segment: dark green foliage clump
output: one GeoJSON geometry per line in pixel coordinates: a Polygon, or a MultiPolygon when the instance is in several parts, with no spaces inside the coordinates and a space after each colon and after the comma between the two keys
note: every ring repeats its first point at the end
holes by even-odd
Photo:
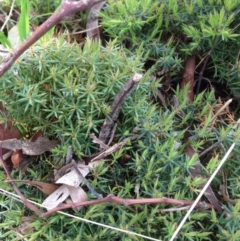
{"type": "MultiPolygon", "coordinates": [[[[182,75],[184,64],[190,56],[195,55],[197,65],[195,72],[197,80],[206,59],[210,56],[204,70],[210,73],[210,77],[203,76],[212,86],[213,80],[228,85],[233,93],[237,95],[240,88],[238,59],[239,37],[239,0],[218,1],[210,0],[184,1],[175,0],[163,1],[109,0],[101,16],[102,25],[105,33],[114,40],[101,48],[100,44],[87,40],[83,48],[60,39],[43,40],[30,49],[24,55],[1,80],[1,98],[14,121],[21,129],[23,133],[44,130],[46,135],[61,139],[63,144],[56,151],[56,158],[66,154],[66,147],[72,144],[77,154],[92,154],[95,147],[88,135],[92,133],[98,134],[104,120],[109,113],[114,98],[126,81],[135,73],[146,73],[141,82],[122,107],[113,144],[133,135],[133,129],[139,136],[111,155],[108,160],[95,168],[87,178],[96,190],[105,196],[111,193],[122,198],[140,198],[163,197],[185,200],[194,200],[201,190],[202,186],[213,172],[231,144],[235,142],[236,146],[229,159],[225,164],[223,170],[227,178],[229,197],[240,199],[239,162],[239,143],[240,129],[232,130],[233,124],[234,112],[226,111],[214,119],[213,117],[222,105],[217,99],[212,87],[195,96],[194,102],[190,103],[187,97],[188,86],[184,89],[177,87],[171,90],[171,94],[165,96],[166,106],[156,103],[157,90],[164,81],[164,72],[170,77],[182,75]],[[202,175],[194,178],[191,173],[197,163],[202,166],[202,175]],[[192,157],[186,156],[185,148],[189,143],[196,152],[192,157]],[[149,60],[153,62],[153,68],[145,72],[142,65],[149,60]],[[155,74],[155,70],[163,72],[161,80],[155,80],[151,75],[155,74]],[[209,147],[215,145],[210,151],[199,158],[200,154],[209,147]],[[179,107],[173,100],[173,94],[179,102],[179,107]]],[[[74,215],[100,223],[128,230],[162,240],[169,240],[186,213],[180,210],[162,211],[174,207],[163,203],[156,205],[143,205],[127,206],[112,204],[103,204],[84,208],[74,215]]],[[[217,213],[213,210],[195,210],[182,228],[176,240],[182,241],[219,240],[231,240],[236,241],[240,239],[239,227],[240,201],[236,205],[226,202],[219,191],[219,186],[224,182],[220,174],[215,177],[211,186],[223,208],[223,213],[217,213]]],[[[32,224],[35,228],[34,232],[24,235],[32,240],[146,240],[137,236],[125,234],[106,228],[86,223],[59,214],[55,214],[47,219],[37,218],[32,224]]],[[[9,228],[20,223],[19,216],[26,216],[26,211],[9,199],[1,196],[2,212],[0,228],[12,238],[17,235],[9,228]]],[[[34,180],[43,179],[45,171],[53,160],[38,162],[37,170],[35,165],[28,167],[29,178],[34,180]]],[[[31,192],[25,189],[23,193],[31,198],[31,192]]],[[[36,198],[40,203],[43,199],[39,194],[36,198]]],[[[205,197],[201,200],[208,202],[205,197]]],[[[2,175],[1,181],[6,177],[2,175]]]]}
{"type": "Polygon", "coordinates": [[[210,81],[214,80],[228,85],[233,93],[239,98],[240,93],[238,50],[240,46],[239,35],[239,21],[240,17],[239,10],[240,4],[238,0],[220,1],[215,0],[181,1],[177,0],[161,1],[147,1],[123,0],[121,1],[109,1],[105,11],[101,13],[103,19],[102,24],[105,28],[106,33],[113,38],[117,38],[119,42],[131,44],[133,50],[141,46],[149,55],[149,59],[154,60],[157,68],[163,70],[171,70],[171,75],[175,75],[179,72],[182,62],[192,55],[198,56],[199,62],[197,73],[199,73],[209,53],[210,56],[206,68],[211,74],[210,81]]]}

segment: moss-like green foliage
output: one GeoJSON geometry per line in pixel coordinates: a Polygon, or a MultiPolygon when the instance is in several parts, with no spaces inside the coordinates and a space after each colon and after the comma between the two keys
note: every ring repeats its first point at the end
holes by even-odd
{"type": "MultiPolygon", "coordinates": [[[[140,56],[136,56],[124,52],[121,48],[115,47],[113,43],[109,43],[107,47],[100,47],[99,43],[94,43],[88,40],[82,50],[77,44],[70,44],[62,40],[53,39],[47,42],[38,44],[27,51],[24,55],[2,79],[1,99],[7,108],[10,114],[16,123],[22,123],[22,127],[26,127],[30,130],[45,130],[47,135],[60,137],[66,145],[73,145],[74,149],[90,154],[91,142],[88,137],[91,132],[98,132],[110,110],[113,101],[118,92],[126,81],[132,77],[134,73],[141,71],[140,56]]],[[[140,84],[137,94],[130,96],[130,100],[123,106],[124,118],[127,121],[132,122],[136,115],[136,110],[142,107],[137,105],[138,99],[146,90],[146,86],[140,84]],[[130,102],[132,106],[137,106],[134,110],[130,110],[127,106],[130,102]]]]}
{"type": "MultiPolygon", "coordinates": [[[[59,138],[63,141],[56,154],[66,154],[66,147],[71,144],[77,154],[92,154],[95,147],[88,135],[92,132],[98,134],[104,120],[110,111],[110,107],[116,95],[126,81],[136,72],[143,72],[143,62],[150,59],[155,62],[154,69],[168,71],[170,76],[182,76],[182,63],[191,55],[199,56],[198,65],[201,69],[207,55],[211,55],[206,68],[218,82],[223,81],[236,90],[240,89],[238,56],[239,40],[238,29],[239,15],[238,10],[239,0],[207,0],[185,1],[173,0],[165,1],[109,0],[102,16],[103,29],[115,40],[102,47],[98,43],[87,40],[83,48],[60,39],[44,39],[26,52],[23,56],[1,80],[0,96],[15,123],[22,129],[23,133],[44,130],[47,135],[59,138]]],[[[173,104],[172,98],[166,97],[167,106],[163,107],[153,101],[159,84],[149,78],[150,70],[122,107],[115,136],[114,143],[133,135],[133,128],[139,135],[138,139],[131,141],[110,157],[111,162],[104,162],[96,168],[87,176],[94,188],[105,196],[110,193],[123,198],[137,198],[166,197],[193,201],[200,192],[201,186],[213,172],[231,144],[236,141],[236,147],[222,170],[227,176],[229,196],[233,198],[239,198],[240,189],[239,172],[239,145],[240,127],[232,131],[231,114],[214,119],[213,117],[222,105],[217,101],[213,89],[196,95],[192,104],[186,99],[188,88],[172,90],[180,105],[173,104]],[[202,165],[202,177],[192,177],[191,172],[196,164],[202,165]],[[185,153],[185,147],[189,144],[197,151],[191,158],[185,153]],[[198,155],[212,145],[212,150],[199,158],[198,155]]],[[[127,206],[111,204],[104,204],[83,208],[74,215],[101,223],[128,230],[162,240],[169,240],[186,213],[180,210],[162,211],[174,206],[162,203],[157,205],[145,205],[127,206]]],[[[219,174],[212,183],[212,188],[223,207],[223,213],[219,214],[212,210],[195,210],[182,228],[176,240],[182,241],[219,240],[232,240],[236,241],[240,239],[239,227],[240,201],[235,206],[225,201],[218,191],[223,178],[219,174]]],[[[37,218],[31,225],[36,228],[32,233],[24,235],[31,240],[132,240],[146,240],[142,238],[86,223],[59,214],[55,214],[47,219],[37,218]]],[[[0,231],[12,239],[17,236],[11,227],[20,223],[19,217],[29,214],[9,198],[1,197],[0,231]]],[[[30,180],[42,180],[51,167],[52,159],[29,166],[27,175],[30,180]]],[[[23,189],[27,197],[32,198],[34,190],[23,189]]],[[[0,177],[1,187],[6,188],[3,173],[0,177]]],[[[37,193],[34,199],[40,202],[45,198],[37,193]]],[[[196,76],[201,72],[196,68],[196,76]]]]}
{"type": "Polygon", "coordinates": [[[194,55],[198,56],[200,60],[199,68],[202,66],[208,54],[212,55],[211,56],[206,67],[212,74],[213,78],[217,81],[225,83],[230,86],[235,95],[239,97],[240,93],[239,68],[238,54],[237,50],[240,46],[239,25],[239,8],[240,4],[238,0],[221,1],[215,0],[181,1],[177,0],[161,1],[148,1],[125,0],[118,1],[110,0],[107,5],[106,11],[101,13],[104,29],[112,38],[118,38],[119,42],[131,43],[133,49],[143,46],[145,51],[149,53],[149,59],[156,61],[156,67],[167,70],[171,69],[171,74],[174,76],[181,66],[182,61],[186,60],[187,56],[194,55]]]}
{"type": "MultiPolygon", "coordinates": [[[[195,154],[191,159],[184,154],[184,133],[191,122],[195,124],[187,130],[192,132],[191,145],[200,152],[204,149],[203,145],[206,141],[209,145],[220,140],[223,146],[227,148],[232,141],[237,141],[238,131],[234,137],[228,134],[231,126],[217,126],[217,128],[210,128],[210,121],[213,113],[211,107],[216,104],[213,91],[205,96],[205,92],[198,96],[190,106],[186,98],[186,91],[177,90],[176,95],[180,103],[179,107],[165,110],[153,105],[143,105],[138,111],[138,119],[132,119],[124,126],[120,125],[127,120],[120,121],[116,136],[120,139],[132,133],[129,127],[136,123],[140,124],[138,128],[139,138],[123,147],[120,151],[113,154],[111,162],[104,162],[92,171],[92,178],[91,183],[96,190],[104,195],[111,193],[123,198],[164,197],[169,197],[177,199],[192,200],[197,196],[200,190],[199,185],[205,182],[207,177],[215,169],[224,153],[220,145],[216,149],[220,156],[213,157],[203,171],[206,178],[192,178],[190,172],[194,165],[199,162],[195,154]],[[182,119],[179,115],[181,109],[187,116],[182,119]],[[123,158],[121,163],[118,159],[125,154],[130,157],[123,158]],[[177,143],[182,143],[178,148],[177,143]]],[[[125,206],[110,204],[102,204],[82,209],[74,215],[112,226],[130,230],[145,235],[162,240],[169,240],[177,226],[185,215],[184,211],[159,212],[161,210],[173,206],[164,204],[152,205],[125,206]]],[[[110,229],[92,225],[67,217],[56,214],[46,219],[36,218],[31,225],[36,229],[30,234],[26,234],[25,237],[32,237],[32,240],[44,239],[51,240],[56,239],[60,233],[62,240],[74,239],[89,240],[118,240],[123,238],[127,240],[145,240],[133,235],[128,236],[110,229]]],[[[191,220],[187,221],[178,237],[178,240],[225,240],[225,236],[229,238],[234,235],[238,241],[239,213],[239,206],[227,205],[224,209],[223,215],[217,214],[212,210],[196,210],[191,216],[191,220]],[[226,219],[225,215],[233,214],[226,219]]],[[[2,202],[3,215],[1,216],[3,233],[8,232],[9,237],[15,237],[9,228],[20,223],[19,216],[24,216],[24,212],[16,211],[21,209],[17,203],[5,198],[2,202]],[[7,211],[10,207],[12,211],[7,211]],[[16,212],[20,212],[17,217],[16,212]]],[[[42,174],[50,165],[43,161],[28,167],[28,179],[41,180],[44,175],[42,174]]],[[[236,148],[229,161],[225,166],[226,170],[231,171],[231,178],[237,180],[239,168],[238,161],[239,152],[236,148]]],[[[238,183],[231,183],[231,194],[240,192],[238,183]]],[[[213,182],[212,186],[216,192],[221,179],[219,175],[213,182]]],[[[24,194],[32,199],[34,189],[30,191],[24,189],[24,194]]],[[[42,199],[39,194],[37,198],[40,203],[42,199]]],[[[128,109],[135,110],[130,105],[128,109]]],[[[4,176],[0,176],[1,180],[4,180],[4,176]]]]}

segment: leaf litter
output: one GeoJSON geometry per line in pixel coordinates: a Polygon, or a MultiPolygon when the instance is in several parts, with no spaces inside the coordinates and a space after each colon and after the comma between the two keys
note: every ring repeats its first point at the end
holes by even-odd
{"type": "MultiPolygon", "coordinates": [[[[87,165],[81,163],[77,164],[76,165],[79,171],[81,172],[82,176],[80,176],[77,172],[74,167],[75,162],[73,159],[72,162],[63,167],[55,173],[55,176],[56,184],[62,184],[59,188],[46,198],[42,204],[47,210],[49,210],[56,207],[62,203],[69,197],[71,198],[70,201],[74,203],[76,202],[87,201],[88,199],[86,192],[79,186],[81,183],[85,183],[85,180],[82,178],[89,174],[90,170],[99,165],[101,161],[94,162],[87,165]]],[[[82,207],[78,207],[78,211],[80,208],[82,207]]],[[[69,199],[68,202],[69,204],[69,199]]]]}

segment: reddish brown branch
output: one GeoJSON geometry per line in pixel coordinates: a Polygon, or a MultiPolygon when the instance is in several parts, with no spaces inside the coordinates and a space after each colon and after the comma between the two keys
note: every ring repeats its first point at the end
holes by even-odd
{"type": "MultiPolygon", "coordinates": [[[[43,217],[47,217],[53,213],[61,210],[83,206],[89,206],[104,203],[115,203],[127,206],[129,205],[144,204],[156,204],[163,203],[181,206],[186,206],[191,205],[194,201],[178,200],[164,197],[160,198],[152,198],[132,199],[126,199],[117,197],[112,194],[111,194],[106,197],[102,199],[88,201],[73,203],[75,204],[63,204],[60,206],[52,209],[42,214],[43,217]]],[[[202,208],[200,207],[209,208],[213,208],[213,206],[209,204],[205,204],[199,203],[197,207],[202,208]]]]}
{"type": "Polygon", "coordinates": [[[60,22],[64,17],[71,15],[81,10],[85,11],[91,8],[91,6],[97,2],[96,0],[89,0],[79,1],[65,0],[61,5],[59,9],[41,25],[34,31],[30,37],[11,53],[9,57],[4,60],[0,66],[0,77],[11,67],[15,60],[21,56],[27,49],[39,39],[46,33],[54,26],[60,22]]]}

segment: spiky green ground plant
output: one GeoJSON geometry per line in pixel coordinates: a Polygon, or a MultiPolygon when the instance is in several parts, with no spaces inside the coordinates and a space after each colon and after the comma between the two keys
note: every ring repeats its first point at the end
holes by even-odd
{"type": "Polygon", "coordinates": [[[239,8],[240,4],[238,0],[221,1],[215,0],[181,1],[177,0],[161,1],[144,1],[128,0],[114,1],[110,0],[107,5],[105,11],[101,12],[103,29],[110,37],[118,39],[119,43],[125,43],[129,46],[131,46],[133,51],[141,45],[149,55],[149,59],[155,62],[157,69],[164,70],[171,70],[170,74],[174,76],[179,73],[182,63],[188,56],[195,55],[200,58],[197,72],[200,75],[201,70],[207,70],[211,77],[208,81],[226,83],[235,95],[239,98],[239,55],[237,49],[239,49],[239,8]],[[205,60],[208,64],[203,68],[205,60]]]}
{"type": "MultiPolygon", "coordinates": [[[[66,146],[72,145],[77,153],[81,153],[90,154],[93,147],[88,135],[93,132],[98,133],[99,129],[102,125],[107,115],[110,111],[110,107],[116,95],[125,82],[132,77],[134,73],[142,70],[140,61],[141,57],[123,51],[120,47],[114,46],[113,42],[108,44],[107,48],[102,48],[99,43],[88,40],[82,49],[76,44],[70,44],[63,40],[52,39],[52,40],[41,43],[30,49],[24,55],[4,77],[2,83],[2,89],[1,100],[7,106],[9,113],[16,122],[29,130],[45,130],[47,135],[52,136],[59,137],[66,146]]],[[[138,109],[143,105],[143,101],[137,102],[147,91],[147,84],[140,84],[138,90],[123,107],[124,121],[130,123],[137,118],[136,114],[138,109]],[[133,111],[128,105],[135,106],[133,111]]]]}
{"type": "MultiPolygon", "coordinates": [[[[213,71],[215,80],[226,82],[232,90],[233,85],[240,86],[237,76],[236,50],[239,46],[239,37],[236,31],[238,27],[238,1],[210,1],[205,0],[191,1],[109,1],[105,11],[102,15],[104,30],[113,38],[119,38],[113,42],[109,42],[106,48],[100,47],[98,43],[87,42],[82,49],[61,39],[40,43],[28,51],[1,80],[2,87],[1,96],[15,122],[24,133],[42,129],[49,135],[62,139],[62,144],[55,152],[57,158],[65,154],[67,145],[72,144],[77,154],[90,153],[95,149],[88,134],[92,132],[97,133],[110,110],[110,106],[116,94],[124,83],[136,72],[143,72],[142,63],[147,57],[156,63],[155,67],[170,71],[170,76],[178,76],[183,62],[189,55],[196,54],[204,59],[211,50],[211,57],[207,68],[213,71]],[[117,45],[115,41],[131,46],[131,51],[117,45]],[[224,77],[234,75],[233,79],[224,77]]],[[[200,191],[199,187],[213,172],[231,143],[236,142],[237,146],[222,170],[227,174],[229,196],[239,198],[240,185],[239,178],[239,128],[231,133],[232,124],[225,116],[214,124],[213,117],[219,107],[213,90],[201,92],[190,105],[186,97],[187,89],[173,91],[180,104],[177,108],[169,97],[167,109],[152,102],[158,83],[150,79],[147,73],[143,81],[126,102],[119,118],[115,142],[131,135],[134,127],[138,127],[139,138],[129,143],[112,156],[111,162],[106,162],[94,169],[89,177],[94,188],[105,196],[110,193],[123,198],[166,197],[189,200],[194,200],[200,191]],[[185,134],[187,130],[191,134],[190,143],[199,155],[208,147],[217,144],[208,154],[201,157],[203,172],[203,177],[192,178],[191,171],[199,160],[197,154],[190,158],[185,154],[186,139],[185,134]],[[128,158],[121,162],[120,157],[127,153],[128,158]],[[185,114],[184,118],[180,115],[181,111],[185,114]]],[[[149,236],[160,240],[169,240],[186,212],[179,210],[161,211],[173,207],[166,204],[127,206],[108,204],[103,204],[84,208],[74,215],[98,222],[149,236]]],[[[212,183],[212,188],[223,206],[223,211],[220,215],[213,210],[195,210],[178,235],[177,240],[240,240],[239,224],[240,202],[233,204],[226,201],[218,192],[223,180],[219,174],[212,183]]],[[[57,213],[46,219],[36,218],[32,223],[34,231],[24,236],[30,240],[145,240],[142,238],[83,222],[57,213]]],[[[31,214],[12,199],[1,196],[0,234],[10,240],[16,238],[16,231],[12,229],[20,223],[22,217],[31,214]]],[[[27,177],[33,180],[44,180],[45,175],[53,170],[49,163],[55,164],[55,159],[48,158],[29,167],[27,177]]],[[[44,199],[37,191],[21,186],[26,196],[40,202],[44,199]]],[[[1,182],[1,188],[10,188],[1,182]]],[[[1,174],[1,181],[5,179],[5,175],[1,174]]],[[[17,176],[18,172],[12,174],[17,176]]]]}

